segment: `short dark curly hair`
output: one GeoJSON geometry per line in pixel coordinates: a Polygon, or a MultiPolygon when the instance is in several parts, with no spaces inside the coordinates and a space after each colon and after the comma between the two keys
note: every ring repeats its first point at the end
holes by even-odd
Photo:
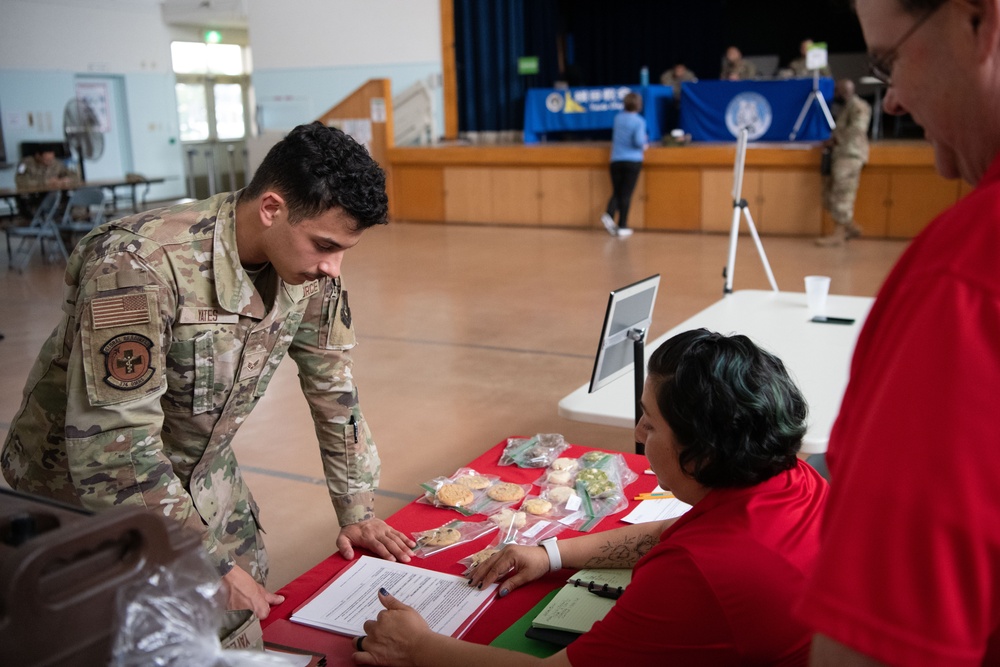
{"type": "Polygon", "coordinates": [[[315,122],[296,127],[269,151],[241,196],[247,199],[256,198],[268,190],[278,191],[285,200],[291,224],[318,216],[335,207],[341,208],[356,221],[358,230],[387,222],[388,204],[385,173],[362,145],[340,130],[315,122]]]}
{"type": "Polygon", "coordinates": [[[656,403],[678,441],[680,468],[704,487],[715,488],[753,486],[797,465],[796,456],[806,429],[807,404],[779,358],[761,349],[744,335],[725,336],[702,328],[675,335],[665,342],[652,354],[649,364],[649,376],[656,385],[656,403]]]}

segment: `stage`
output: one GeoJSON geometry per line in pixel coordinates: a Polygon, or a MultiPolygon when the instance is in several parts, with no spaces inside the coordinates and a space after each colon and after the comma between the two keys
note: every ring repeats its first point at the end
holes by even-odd
{"type": "MultiPolygon", "coordinates": [[[[610,195],[609,142],[561,142],[557,143],[486,145],[443,144],[425,147],[390,147],[386,152],[393,218],[400,221],[600,228],[599,218],[610,195]]],[[[648,150],[630,214],[630,226],[636,229],[728,233],[731,222],[733,165],[736,143],[696,142],[686,146],[653,146],[648,150]]],[[[947,181],[935,174],[932,148],[926,141],[875,141],[860,185],[855,217],[870,237],[911,238],[937,214],[970,190],[959,181],[947,181]]],[[[822,178],[819,172],[821,144],[817,142],[750,143],[748,147],[743,192],[761,235],[818,236],[830,228],[821,207],[822,178]]]]}

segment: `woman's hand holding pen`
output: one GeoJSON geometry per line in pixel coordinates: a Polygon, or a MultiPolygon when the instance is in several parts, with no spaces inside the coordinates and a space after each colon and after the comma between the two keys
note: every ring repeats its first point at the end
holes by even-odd
{"type": "Polygon", "coordinates": [[[498,595],[502,598],[519,586],[542,577],[549,571],[549,558],[544,547],[509,545],[476,568],[470,577],[470,585],[482,588],[497,581],[509,573],[514,572],[499,588],[498,595]]]}

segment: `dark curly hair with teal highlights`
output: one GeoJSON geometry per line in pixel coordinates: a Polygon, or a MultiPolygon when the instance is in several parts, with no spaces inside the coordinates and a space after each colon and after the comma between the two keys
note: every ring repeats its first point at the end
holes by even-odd
{"type": "Polygon", "coordinates": [[[289,222],[293,224],[305,219],[317,217],[337,206],[355,220],[358,230],[387,222],[388,204],[385,173],[364,147],[338,129],[315,122],[296,127],[270,150],[241,195],[242,199],[252,200],[270,189],[278,192],[285,200],[289,215],[289,222]]]}
{"type": "Polygon", "coordinates": [[[806,426],[807,404],[779,358],[761,349],[744,335],[726,336],[702,329],[680,333],[666,341],[651,355],[648,375],[656,386],[656,403],[678,441],[680,468],[704,487],[715,488],[752,486],[794,467],[806,426]]]}

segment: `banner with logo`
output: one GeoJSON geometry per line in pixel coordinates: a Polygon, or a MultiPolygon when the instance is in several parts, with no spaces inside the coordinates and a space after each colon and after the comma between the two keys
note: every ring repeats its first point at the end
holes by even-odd
{"type": "MultiPolygon", "coordinates": [[[[820,141],[830,137],[830,127],[817,99],[809,99],[813,86],[813,79],[794,79],[779,81],[704,81],[682,84],[680,122],[682,129],[691,135],[693,141],[735,141],[740,128],[749,127],[749,141],[787,142],[804,107],[808,104],[803,121],[795,137],[795,141],[820,141]]],[[[829,107],[833,97],[834,83],[833,78],[819,78],[819,91],[829,107]]]]}
{"type": "Polygon", "coordinates": [[[538,143],[548,132],[608,130],[612,128],[615,115],[624,109],[623,99],[629,92],[636,92],[643,97],[642,114],[647,123],[647,132],[651,143],[662,139],[662,126],[666,116],[667,105],[672,103],[673,93],[671,86],[651,85],[647,86],[621,86],[577,87],[565,89],[529,89],[525,103],[524,144],[538,143]]]}

